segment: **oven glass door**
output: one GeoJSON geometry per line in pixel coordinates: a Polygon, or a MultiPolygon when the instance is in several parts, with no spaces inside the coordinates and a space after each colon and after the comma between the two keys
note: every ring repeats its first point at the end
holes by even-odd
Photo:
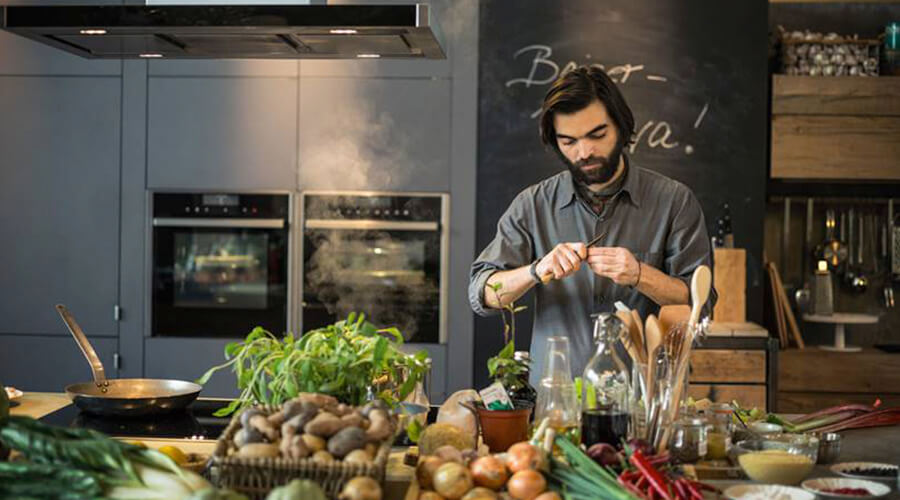
{"type": "Polygon", "coordinates": [[[364,312],[369,320],[379,327],[397,327],[407,342],[436,343],[440,342],[440,232],[431,230],[307,229],[304,234],[303,327],[305,331],[324,326],[346,317],[351,312],[364,312]]]}
{"type": "Polygon", "coordinates": [[[287,319],[287,235],[284,229],[193,227],[155,227],[154,232],[153,300],[153,336],[189,336],[244,337],[257,325],[279,335],[285,331],[287,319]]]}

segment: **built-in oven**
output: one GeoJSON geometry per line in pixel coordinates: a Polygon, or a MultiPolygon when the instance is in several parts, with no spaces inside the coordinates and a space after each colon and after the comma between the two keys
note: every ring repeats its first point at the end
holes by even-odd
{"type": "Polygon", "coordinates": [[[181,193],[156,193],[152,194],[152,253],[151,336],[243,337],[258,325],[278,335],[288,330],[290,296],[288,279],[290,255],[289,231],[291,200],[288,194],[181,193]]]}
{"type": "Polygon", "coordinates": [[[437,193],[309,192],[301,194],[302,250],[302,269],[300,284],[302,290],[301,323],[303,331],[329,324],[355,311],[364,313],[376,326],[396,326],[409,343],[442,343],[446,342],[449,235],[449,195],[437,193]]]}

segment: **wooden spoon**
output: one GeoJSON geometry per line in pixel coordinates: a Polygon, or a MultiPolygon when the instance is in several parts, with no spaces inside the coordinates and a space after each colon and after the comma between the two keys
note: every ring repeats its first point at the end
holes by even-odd
{"type": "MultiPolygon", "coordinates": [[[[648,358],[652,359],[652,353],[655,353],[657,347],[662,341],[662,331],[658,320],[655,315],[652,314],[648,316],[646,323],[645,330],[646,350],[648,354],[648,358]]],[[[650,368],[648,365],[648,371],[650,368]]]]}
{"type": "Polygon", "coordinates": [[[644,338],[644,327],[643,322],[637,310],[632,309],[631,311],[633,328],[630,332],[636,347],[641,356],[641,363],[647,363],[647,353],[644,338]]]}
{"type": "Polygon", "coordinates": [[[701,265],[696,268],[692,276],[690,290],[692,303],[692,307],[688,325],[690,332],[699,320],[702,307],[706,302],[709,296],[711,285],[712,277],[710,269],[706,265],[701,265]]]}

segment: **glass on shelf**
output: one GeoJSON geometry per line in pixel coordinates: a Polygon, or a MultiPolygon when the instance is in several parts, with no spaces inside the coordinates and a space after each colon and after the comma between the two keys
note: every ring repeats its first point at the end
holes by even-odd
{"type": "Polygon", "coordinates": [[[569,341],[567,337],[554,336],[547,339],[546,359],[542,376],[537,391],[537,405],[535,409],[535,424],[539,426],[544,419],[549,419],[549,426],[554,429],[557,434],[566,436],[575,444],[580,443],[579,428],[579,407],[577,401],[573,379],[571,374],[569,341]]]}

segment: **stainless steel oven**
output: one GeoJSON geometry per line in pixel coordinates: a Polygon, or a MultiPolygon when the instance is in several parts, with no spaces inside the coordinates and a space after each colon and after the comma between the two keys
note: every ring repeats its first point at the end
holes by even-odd
{"type": "Polygon", "coordinates": [[[261,326],[276,334],[284,333],[288,328],[290,296],[288,280],[290,247],[289,228],[290,196],[285,194],[178,193],[153,193],[152,198],[152,263],[151,336],[244,337],[254,326],[261,326]]]}
{"type": "Polygon", "coordinates": [[[409,343],[446,343],[449,231],[449,195],[437,193],[317,192],[306,192],[301,195],[302,246],[301,301],[301,326],[304,331],[331,323],[353,311],[366,313],[372,322],[380,326],[396,326],[409,343]]]}

